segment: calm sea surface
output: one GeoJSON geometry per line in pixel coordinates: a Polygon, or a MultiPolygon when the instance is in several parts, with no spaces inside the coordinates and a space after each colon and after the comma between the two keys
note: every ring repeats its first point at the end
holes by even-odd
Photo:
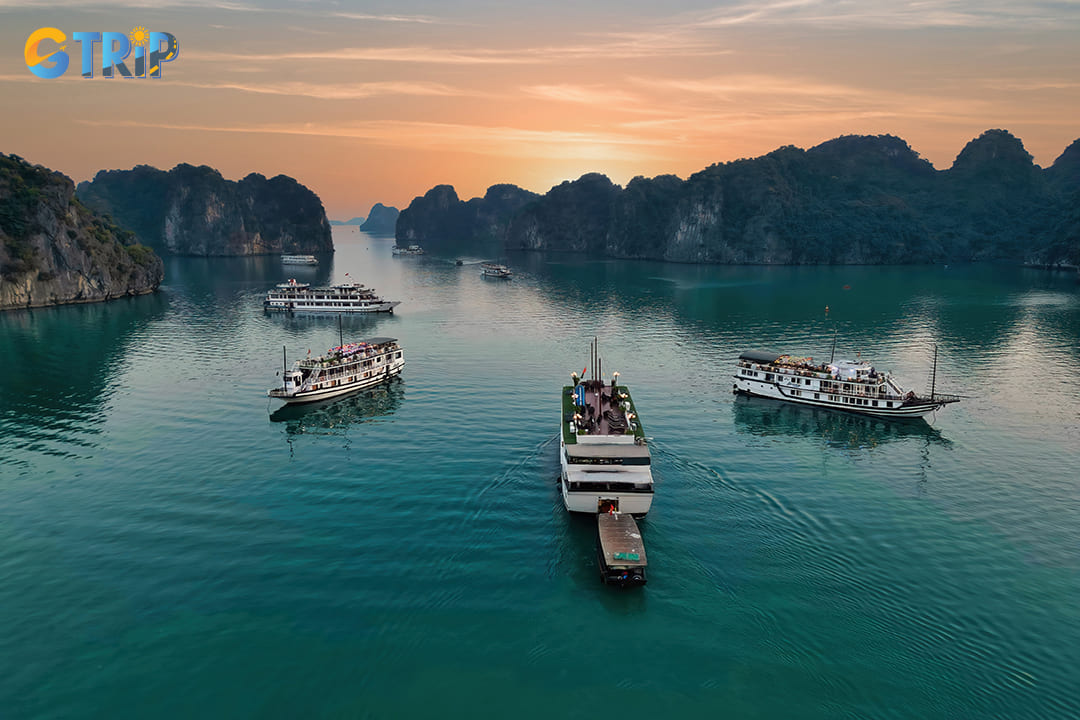
{"type": "Polygon", "coordinates": [[[512,282],[481,279],[476,258],[391,257],[391,241],[336,228],[337,255],[318,269],[283,269],[275,258],[167,260],[167,281],[157,295],[106,304],[0,313],[0,718],[390,717],[1074,718],[1080,716],[1080,288],[1073,276],[995,267],[853,268],[700,267],[534,255],[511,256],[512,282]],[[651,563],[647,588],[622,592],[599,583],[590,521],[566,515],[557,492],[559,389],[584,366],[592,336],[599,336],[604,366],[631,387],[653,446],[657,496],[643,530],[651,563]],[[401,302],[395,315],[343,319],[345,340],[384,334],[403,341],[408,366],[391,386],[309,409],[283,413],[265,395],[282,363],[338,343],[336,318],[264,316],[260,303],[268,287],[288,276],[314,282],[358,280],[401,302]],[[835,329],[838,356],[867,358],[919,391],[927,386],[935,342],[939,348],[937,389],[970,396],[925,423],[876,420],[731,396],[731,371],[740,350],[773,348],[827,360],[835,329]]]}

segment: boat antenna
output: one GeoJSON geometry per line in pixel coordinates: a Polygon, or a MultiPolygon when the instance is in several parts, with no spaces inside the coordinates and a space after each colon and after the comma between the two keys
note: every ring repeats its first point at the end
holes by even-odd
{"type": "Polygon", "coordinates": [[[830,358],[830,364],[834,361],[835,355],[835,350],[838,332],[838,330],[834,330],[834,338],[832,346],[832,350],[830,358]]]}
{"type": "Polygon", "coordinates": [[[937,356],[938,350],[936,342],[934,348],[934,356],[932,376],[931,390],[931,394],[930,399],[933,400],[935,395],[936,383],[936,374],[937,356]]]}

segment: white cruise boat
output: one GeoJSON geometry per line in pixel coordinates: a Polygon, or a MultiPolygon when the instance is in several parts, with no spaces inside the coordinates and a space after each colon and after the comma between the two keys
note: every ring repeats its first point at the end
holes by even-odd
{"type": "Polygon", "coordinates": [[[347,394],[385,382],[400,374],[405,364],[402,349],[395,338],[375,337],[360,342],[345,344],[329,349],[325,356],[309,357],[295,362],[292,368],[282,370],[282,386],[268,390],[269,397],[284,400],[288,405],[327,399],[347,394]]]}
{"type": "Polygon", "coordinates": [[[562,417],[560,437],[561,491],[567,511],[594,514],[617,512],[643,516],[651,509],[654,486],[651,470],[651,457],[644,430],[627,387],[618,384],[618,372],[609,386],[599,379],[588,380],[579,379],[576,373],[571,376],[574,384],[562,389],[562,417]]]}
{"type": "Polygon", "coordinates": [[[280,283],[267,293],[263,308],[268,311],[342,313],[385,312],[391,313],[400,302],[384,300],[376,295],[374,290],[358,283],[349,283],[319,288],[313,288],[308,284],[291,279],[285,283],[280,283]]]}
{"type": "Polygon", "coordinates": [[[507,266],[494,263],[481,263],[481,273],[483,277],[502,279],[508,279],[512,277],[512,272],[507,266]]]}
{"type": "Polygon", "coordinates": [[[282,254],[281,259],[282,264],[291,265],[318,265],[318,259],[313,255],[282,254]]]}
{"type": "Polygon", "coordinates": [[[418,245],[414,244],[403,248],[396,245],[392,246],[392,255],[424,255],[424,250],[418,245]]]}
{"type": "Polygon", "coordinates": [[[811,359],[760,351],[746,351],[739,356],[734,377],[734,392],[820,407],[825,407],[874,416],[920,418],[946,405],[960,400],[960,396],[937,393],[933,388],[936,383],[936,355],[931,394],[925,397],[903,389],[889,373],[878,372],[870,362],[843,360],[815,365],[811,359]]]}

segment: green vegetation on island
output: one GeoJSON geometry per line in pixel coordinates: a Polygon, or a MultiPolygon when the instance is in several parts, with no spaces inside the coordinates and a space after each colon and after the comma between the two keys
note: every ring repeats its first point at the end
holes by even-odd
{"type": "Polygon", "coordinates": [[[181,164],[168,171],[142,165],[126,171],[100,171],[91,182],[80,183],[77,194],[89,206],[112,215],[122,224],[132,229],[141,242],[165,254],[204,256],[229,256],[292,253],[307,254],[334,252],[330,229],[321,200],[316,194],[290,177],[280,175],[269,179],[257,173],[250,174],[239,181],[228,181],[214,168],[181,164]]]}
{"type": "Polygon", "coordinates": [[[156,290],[163,278],[163,263],[153,250],[136,242],[134,233],[117,225],[110,216],[94,212],[77,200],[73,182],[65,176],[38,165],[32,165],[19,157],[0,153],[0,310],[105,300],[123,296],[143,294],[156,290]]]}
{"type": "Polygon", "coordinates": [[[761,157],[713,165],[683,180],[674,176],[636,177],[623,188],[595,172],[560,184],[541,197],[509,185],[492,186],[484,197],[461,202],[451,186],[437,186],[402,211],[397,230],[397,241],[453,250],[470,241],[489,240],[507,249],[580,252],[598,256],[698,263],[751,264],[900,264],[976,260],[1074,266],[1080,264],[1080,140],[1072,144],[1047,170],[1038,167],[1018,139],[1005,130],[988,130],[965,147],[949,170],[938,171],[897,136],[842,136],[807,150],[787,145],[761,157]]]}
{"type": "Polygon", "coordinates": [[[500,244],[505,242],[508,224],[513,216],[528,203],[540,199],[539,195],[510,184],[501,184],[490,187],[483,198],[474,198],[466,202],[460,200],[452,186],[440,185],[429,190],[424,196],[415,198],[406,210],[402,211],[397,223],[396,238],[399,244],[421,244],[426,248],[438,250],[460,250],[468,246],[500,244]]]}

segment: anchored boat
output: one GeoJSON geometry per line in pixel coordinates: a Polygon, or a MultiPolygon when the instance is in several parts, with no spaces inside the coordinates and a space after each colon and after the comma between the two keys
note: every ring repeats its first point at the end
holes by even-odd
{"type": "MultiPolygon", "coordinates": [[[[611,385],[604,383],[599,372],[594,372],[594,379],[584,380],[585,370],[580,377],[572,373],[573,384],[562,389],[562,417],[560,437],[561,476],[559,485],[567,511],[596,514],[613,511],[641,516],[646,515],[651,507],[654,489],[650,453],[643,427],[627,386],[618,384],[619,373],[614,373],[611,385]]],[[[600,365],[594,340],[591,353],[594,369],[600,365]]]]}
{"type": "Polygon", "coordinates": [[[822,407],[826,407],[873,416],[920,418],[946,405],[960,400],[960,396],[936,393],[936,348],[930,395],[921,396],[912,391],[905,391],[888,372],[878,372],[870,362],[843,360],[815,365],[811,359],[754,350],[741,353],[734,376],[733,392],[822,407]]]}
{"type": "Polygon", "coordinates": [[[291,369],[287,369],[287,358],[283,355],[282,386],[268,390],[269,397],[281,399],[290,404],[308,402],[336,397],[350,393],[385,382],[400,374],[405,364],[402,349],[395,338],[373,337],[356,343],[344,344],[329,349],[326,355],[306,358],[295,362],[291,369]]]}
{"type": "Polygon", "coordinates": [[[481,275],[484,277],[499,279],[508,279],[512,277],[512,271],[505,265],[493,263],[481,263],[481,275]]]}
{"type": "Polygon", "coordinates": [[[281,257],[282,264],[295,265],[318,265],[318,259],[313,255],[283,254],[281,257]]]}
{"type": "Polygon", "coordinates": [[[406,247],[400,247],[396,245],[392,246],[391,250],[393,255],[424,255],[424,250],[418,245],[414,244],[406,247]]]}
{"type": "Polygon", "coordinates": [[[318,288],[313,288],[308,284],[291,279],[269,291],[264,301],[264,309],[268,311],[297,312],[347,313],[368,312],[391,312],[401,301],[388,301],[377,296],[374,290],[358,283],[350,283],[318,288]]]}

